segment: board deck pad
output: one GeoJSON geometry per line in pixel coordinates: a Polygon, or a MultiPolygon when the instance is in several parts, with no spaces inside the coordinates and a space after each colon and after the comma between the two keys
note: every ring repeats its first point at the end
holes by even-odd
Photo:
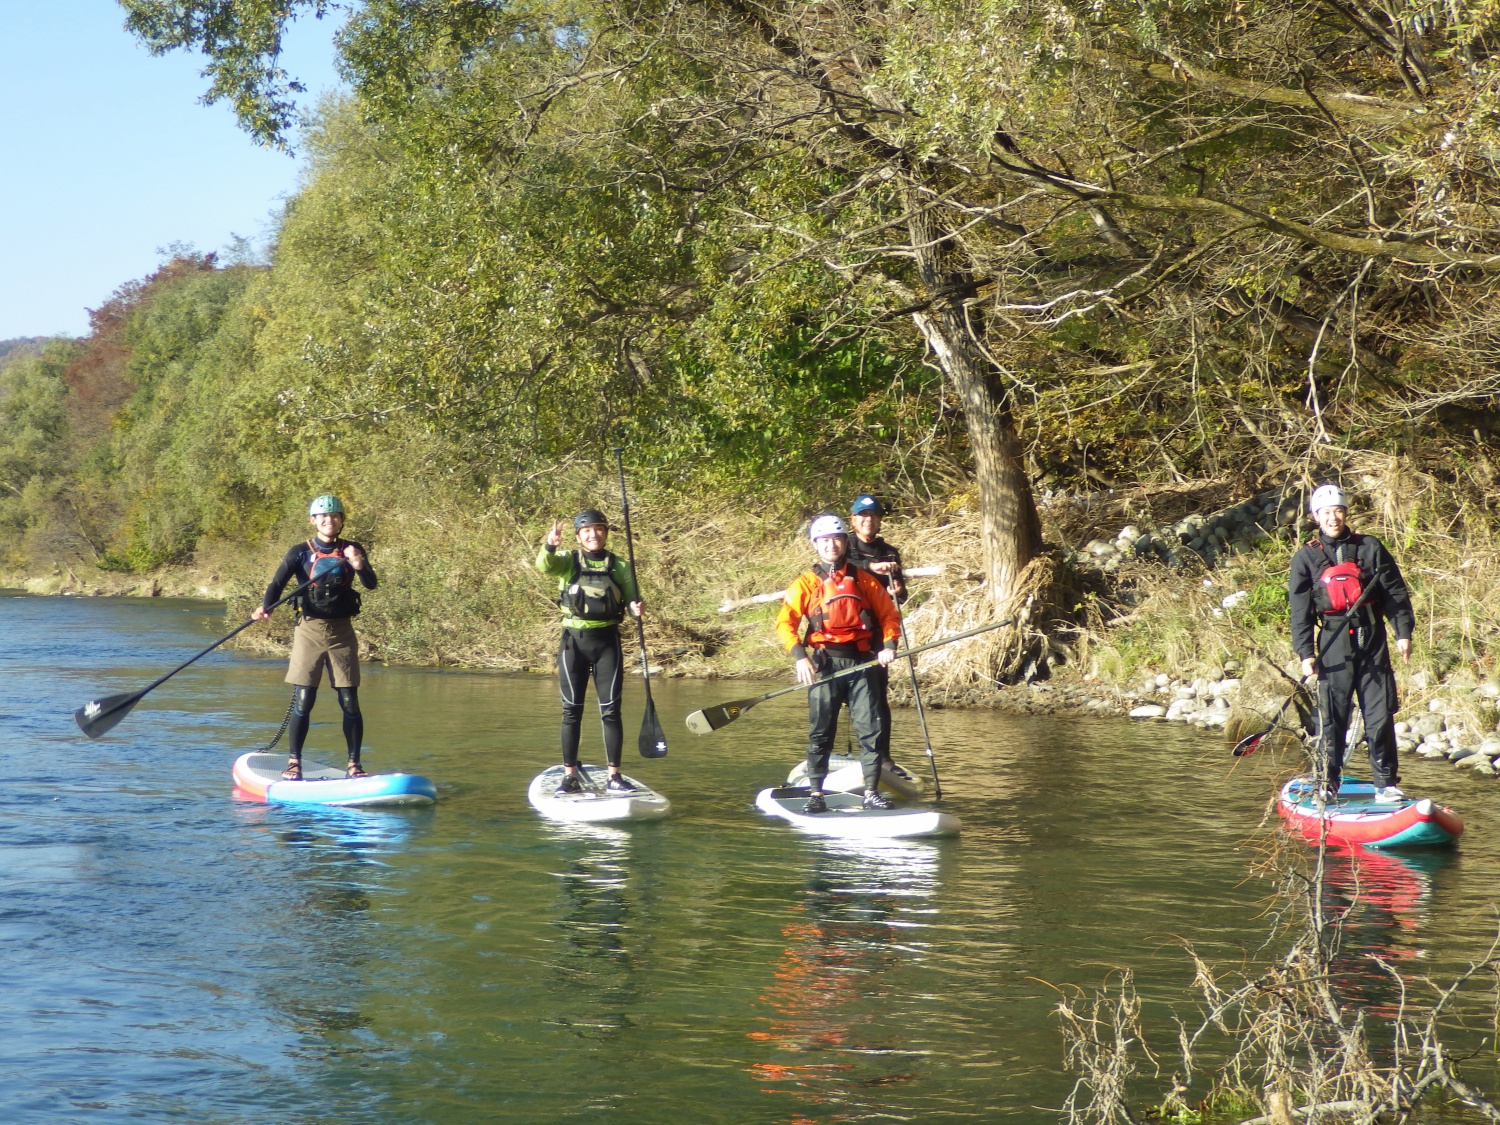
{"type": "MultiPolygon", "coordinates": [[[[855,792],[864,793],[863,767],[857,756],[834,754],[829,758],[829,771],[824,781],[824,791],[855,792]]],[[[885,761],[881,773],[881,788],[892,796],[906,800],[919,799],[926,790],[925,780],[894,762],[885,761]]],[[[787,786],[805,786],[807,782],[807,766],[805,759],[794,766],[787,776],[787,786]]]]}
{"type": "Polygon", "coordinates": [[[872,839],[956,835],[961,829],[959,818],[945,811],[924,807],[900,806],[889,809],[865,809],[860,795],[840,792],[825,792],[826,812],[810,814],[805,811],[810,789],[805,786],[782,786],[760,791],[755,802],[761,811],[788,821],[803,831],[819,835],[872,839]]]}
{"type": "Polygon", "coordinates": [[[548,768],[533,778],[528,788],[528,801],[543,815],[553,819],[577,822],[603,822],[662,818],[670,814],[671,804],[667,797],[629,775],[623,775],[637,788],[633,791],[620,792],[606,788],[608,772],[605,767],[587,764],[579,766],[585,788],[579,793],[559,795],[555,791],[562,781],[566,769],[560,763],[548,768]]]}

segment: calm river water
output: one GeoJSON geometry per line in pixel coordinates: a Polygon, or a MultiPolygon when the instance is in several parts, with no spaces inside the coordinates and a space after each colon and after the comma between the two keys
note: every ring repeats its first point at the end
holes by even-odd
{"type": "MultiPolygon", "coordinates": [[[[803,751],[805,712],[798,697],[772,702],[708,739],[687,733],[680,716],[701,705],[763,690],[748,684],[669,681],[656,687],[672,753],[627,767],[671,796],[674,818],[621,831],[559,828],[538,818],[523,799],[527,780],[556,757],[557,690],[543,677],[373,667],[363,690],[371,766],[430,775],[443,797],[432,812],[307,813],[235,801],[228,776],[233,757],[269,739],[287,705],[283,663],[216,653],[157,691],[104,741],[86,742],[70,716],[89,697],[140,687],[223,631],[219,608],[199,602],[3,598],[0,604],[0,1096],[6,1123],[141,1122],[457,1125],[479,1122],[744,1123],[1048,1121],[1071,1085],[1051,1011],[1059,984],[1098,985],[1114,965],[1134,968],[1160,1049],[1172,1047],[1168,1002],[1190,1011],[1184,939],[1212,957],[1234,962],[1264,941],[1267,885],[1251,877],[1252,836],[1274,782],[1276,763],[1257,755],[1231,771],[1223,748],[1201,733],[1109,720],[1020,719],[943,710],[932,717],[948,807],[963,818],[963,836],[943,843],[864,849],[809,839],[753,810],[754,792],[781,779],[803,751]]],[[[1408,783],[1458,804],[1470,827],[1460,852],[1413,861],[1373,856],[1361,876],[1371,891],[1349,946],[1439,973],[1483,953],[1493,933],[1500,839],[1493,786],[1420,761],[1408,767],[1408,783]]],[[[342,762],[336,703],[320,699],[308,756],[342,762]]],[[[897,758],[922,767],[914,717],[898,711],[897,758]]],[[[625,726],[633,749],[640,696],[632,685],[625,726]]],[[[1332,873],[1342,894],[1353,881],[1347,862],[1332,873]]]]}

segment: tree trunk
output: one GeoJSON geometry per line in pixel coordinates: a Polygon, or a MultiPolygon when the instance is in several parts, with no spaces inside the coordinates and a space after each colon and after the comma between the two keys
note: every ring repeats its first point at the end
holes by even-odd
{"type": "Polygon", "coordinates": [[[998,611],[1010,601],[1023,570],[1041,550],[1040,524],[1030,484],[1023,466],[1023,451],[994,366],[978,347],[965,300],[969,290],[963,273],[948,266],[944,246],[937,241],[945,235],[931,213],[913,199],[909,201],[911,241],[926,294],[934,303],[912,315],[946,377],[962,400],[973,455],[980,505],[982,545],[991,601],[998,611]]]}

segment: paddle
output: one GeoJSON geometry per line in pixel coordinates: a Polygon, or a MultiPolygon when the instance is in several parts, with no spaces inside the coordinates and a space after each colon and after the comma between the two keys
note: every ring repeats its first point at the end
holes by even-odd
{"type": "MultiPolygon", "coordinates": [[[[75,712],[75,720],[83,733],[91,739],[99,738],[121,722],[142,698],[176,674],[220,646],[256,622],[252,618],[138,692],[114,695],[93,700],[75,712]]],[[[296,597],[313,584],[309,581],[300,585],[293,591],[272,604],[273,609],[296,597]]]]}
{"type": "MultiPolygon", "coordinates": [[[[638,739],[638,749],[641,756],[649,759],[664,757],[668,751],[665,735],[657,716],[650,690],[649,665],[644,630],[643,617],[637,616],[637,620],[642,672],[646,701],[646,706],[638,739]]],[[[639,598],[639,584],[635,565],[628,499],[621,447],[612,447],[611,451],[616,457],[622,497],[623,518],[627,542],[627,552],[632,579],[636,586],[639,598]]]]}
{"type": "Polygon", "coordinates": [[[943,796],[928,725],[925,714],[925,708],[921,699],[915,660],[911,654],[910,643],[905,629],[904,618],[898,604],[897,610],[903,644],[908,646],[907,661],[911,677],[915,703],[920,725],[924,738],[925,749],[934,781],[934,799],[940,801],[943,796]]]}
{"type": "MultiPolygon", "coordinates": [[[[729,599],[722,602],[718,608],[719,613],[724,614],[754,605],[770,603],[782,600],[786,596],[787,590],[779,590],[773,592],[753,595],[743,599],[729,599]]],[[[922,567],[904,568],[902,573],[907,577],[931,577],[943,573],[944,567],[940,565],[922,567]]]]}
{"type": "MultiPolygon", "coordinates": [[[[706,735],[738,719],[748,710],[765,701],[865,671],[879,664],[878,660],[873,660],[820,679],[813,684],[799,684],[769,692],[757,697],[732,701],[696,711],[687,716],[686,722],[690,730],[701,735],[706,735]]],[[[995,622],[896,653],[897,658],[914,656],[922,652],[1014,623],[1013,617],[995,622]]]]}
{"type": "MultiPolygon", "coordinates": [[[[1281,718],[1296,696],[1295,690],[1284,702],[1269,725],[1258,733],[1247,736],[1236,744],[1232,752],[1234,757],[1243,757],[1253,753],[1270,734],[1278,728],[1281,718]]],[[[1372,582],[1363,591],[1355,603],[1329,630],[1336,633],[1351,621],[1375,588],[1372,582]]],[[[1315,644],[1314,671],[1311,675],[1317,675],[1321,665],[1322,656],[1315,644]]],[[[1320,735],[1324,726],[1323,719],[1322,694],[1319,699],[1320,735]]],[[[1298,689],[1304,687],[1310,675],[1297,682],[1298,689]]]]}

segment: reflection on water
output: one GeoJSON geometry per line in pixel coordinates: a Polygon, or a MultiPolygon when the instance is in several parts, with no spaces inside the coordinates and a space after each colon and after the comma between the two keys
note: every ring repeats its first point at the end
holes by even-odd
{"type": "Polygon", "coordinates": [[[1429,921],[1435,876],[1454,862],[1454,851],[1442,849],[1398,853],[1353,847],[1329,847],[1325,855],[1323,877],[1323,909],[1333,937],[1330,964],[1335,994],[1348,1003],[1364,1005],[1376,1016],[1395,1017],[1402,1003],[1401,984],[1381,967],[1383,963],[1405,974],[1417,969],[1415,962],[1428,960],[1429,921]]]}
{"type": "MultiPolygon", "coordinates": [[[[918,1076],[916,1062],[926,1051],[909,1049],[867,1019],[870,1007],[889,1007],[904,964],[921,961],[928,946],[922,933],[937,912],[939,847],[928,843],[819,841],[809,861],[804,887],[780,933],[785,945],[774,974],[774,985],[760,1000],[773,1012],[749,1038],[770,1048],[773,1054],[750,1069],[768,1093],[790,1095],[808,1109],[865,1097],[874,1089],[914,1081],[918,1076]]],[[[806,1121],[801,1109],[783,1121],[806,1121]]]]}
{"type": "Polygon", "coordinates": [[[636,910],[630,891],[630,832],[601,825],[546,825],[545,832],[556,841],[566,865],[554,874],[561,890],[553,926],[560,937],[549,971],[550,985],[562,1008],[548,1021],[566,1028],[582,1038],[607,1042],[633,1025],[628,1014],[638,1000],[633,957],[626,938],[636,910]]]}
{"type": "MultiPolygon", "coordinates": [[[[670,756],[635,767],[674,800],[672,819],[628,827],[551,825],[525,803],[526,782],[556,756],[556,683],[549,677],[370,667],[362,694],[373,764],[432,776],[443,796],[434,810],[303,810],[234,801],[229,772],[234,757],[267,741],[285,710],[284,663],[218,652],[169,681],[103,741],[83,742],[70,715],[86,698],[140,686],[219,635],[223,619],[200,604],[0,598],[0,1098],[7,1125],[212,1122],[216,1125],[563,1125],[605,1117],[614,1125],[899,1119],[933,1125],[1043,1121],[1068,1091],[1049,984],[1093,986],[1114,966],[1132,966],[1158,1046],[1175,1038],[1167,1007],[1189,997],[1192,973],[1177,940],[1223,964],[1265,947],[1264,886],[1246,878],[1255,857],[1244,848],[1276,783],[1274,760],[1256,754],[1230,773],[1221,748],[1194,732],[1154,725],[939,710],[930,715],[946,799],[965,827],[955,841],[874,846],[812,840],[753,811],[753,793],[783,777],[805,748],[805,710],[770,703],[708,739],[675,738],[670,756]]],[[[1364,852],[1333,857],[1326,873],[1327,902],[1346,917],[1337,962],[1345,995],[1388,1011],[1394,993],[1371,957],[1445,979],[1490,946],[1500,818],[1474,780],[1426,762],[1409,763],[1411,786],[1460,807],[1470,828],[1456,855],[1422,860],[1364,852]]],[[[664,721],[752,688],[666,680],[653,690],[664,721]]],[[[316,723],[308,750],[315,758],[343,751],[337,722],[316,723]]],[[[919,734],[897,714],[896,756],[919,762],[919,734]]]]}

